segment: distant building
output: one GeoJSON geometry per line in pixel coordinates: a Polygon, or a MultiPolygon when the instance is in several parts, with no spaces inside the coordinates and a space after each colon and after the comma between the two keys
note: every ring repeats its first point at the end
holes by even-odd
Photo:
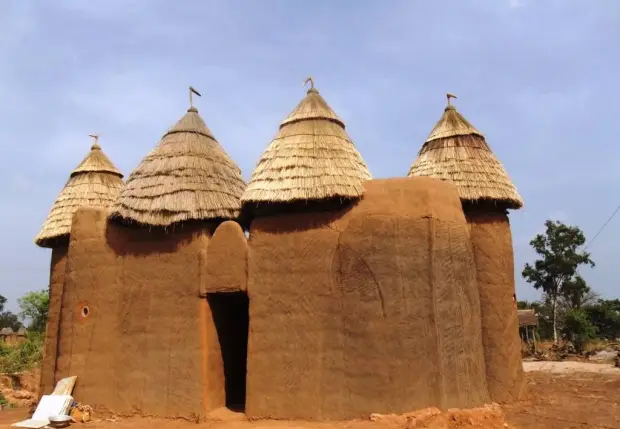
{"type": "Polygon", "coordinates": [[[535,339],[536,331],[539,323],[538,319],[538,315],[534,309],[522,309],[518,311],[519,329],[520,335],[523,341],[528,341],[535,339]]]}
{"type": "Polygon", "coordinates": [[[18,345],[22,343],[26,340],[27,334],[27,330],[22,326],[16,333],[9,326],[0,330],[0,342],[10,346],[18,345]]]}

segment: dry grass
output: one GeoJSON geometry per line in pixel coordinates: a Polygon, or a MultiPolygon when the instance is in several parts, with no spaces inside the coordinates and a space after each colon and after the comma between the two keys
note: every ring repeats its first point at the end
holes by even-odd
{"type": "Polygon", "coordinates": [[[610,342],[607,341],[602,339],[593,339],[587,341],[584,347],[584,352],[589,353],[595,353],[600,351],[605,350],[610,346],[610,342]]]}
{"type": "Polygon", "coordinates": [[[94,144],[88,154],[75,170],[73,170],[68,181],[56,200],[43,225],[41,230],[35,239],[35,243],[42,247],[52,247],[61,240],[69,237],[73,215],[79,207],[109,208],[117,198],[122,186],[122,175],[103,152],[98,144],[94,144]]]}
{"type": "Polygon", "coordinates": [[[409,172],[409,176],[428,176],[452,182],[457,186],[461,200],[474,202],[491,201],[502,203],[506,208],[517,209],[523,207],[523,201],[503,166],[494,155],[485,140],[484,136],[477,130],[452,106],[448,106],[421,149],[409,172]]]}
{"type": "Polygon", "coordinates": [[[128,178],[112,211],[111,217],[121,219],[126,222],[152,226],[169,226],[175,223],[192,220],[227,219],[236,219],[240,211],[240,199],[245,187],[239,167],[228,156],[207,127],[196,109],[192,107],[181,120],[166,133],[152,152],[146,156],[128,178]]]}
{"type": "Polygon", "coordinates": [[[335,198],[352,199],[361,197],[364,191],[363,182],[371,178],[368,168],[345,130],[344,123],[328,105],[315,88],[311,88],[306,96],[282,123],[278,133],[262,155],[242,198],[243,203],[285,203],[297,201],[315,201],[335,198]]]}

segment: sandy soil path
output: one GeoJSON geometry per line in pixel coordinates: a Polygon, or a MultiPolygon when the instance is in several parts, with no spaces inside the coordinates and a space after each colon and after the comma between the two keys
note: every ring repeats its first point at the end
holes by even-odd
{"type": "Polygon", "coordinates": [[[585,373],[610,374],[615,374],[620,375],[620,368],[617,368],[609,364],[605,364],[584,362],[562,361],[532,361],[523,363],[524,371],[528,372],[532,372],[536,371],[553,373],[557,374],[576,373],[580,372],[585,373]]]}

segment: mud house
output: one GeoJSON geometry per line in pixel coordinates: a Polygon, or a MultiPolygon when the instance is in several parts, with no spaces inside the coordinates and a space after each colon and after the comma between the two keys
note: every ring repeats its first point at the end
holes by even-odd
{"type": "MultiPolygon", "coordinates": [[[[484,197],[464,195],[465,185],[447,176],[411,173],[420,177],[374,180],[342,121],[310,81],[308,93],[282,122],[258,162],[248,184],[193,105],[131,173],[111,205],[79,204],[65,232],[63,270],[51,270],[57,286],[59,318],[50,317],[48,329],[56,329],[55,346],[47,346],[43,378],[53,381],[69,375],[79,376],[73,396],[102,412],[200,419],[222,405],[243,410],[251,418],[280,418],[320,420],[357,418],[372,413],[404,412],[427,406],[470,407],[487,403],[493,398],[518,396],[519,375],[511,365],[506,373],[500,372],[490,350],[512,341],[510,315],[498,322],[507,326],[506,339],[490,328],[491,293],[497,293],[501,308],[504,291],[515,287],[509,279],[500,287],[494,279],[505,279],[512,262],[509,228],[505,211],[515,201],[490,194],[501,208],[481,216],[499,228],[472,234],[477,213],[466,204],[483,204],[484,197]],[[499,245],[486,236],[500,231],[500,262],[487,259],[499,245]]],[[[424,144],[429,151],[444,143],[468,141],[473,133],[448,135],[452,126],[467,123],[459,114],[447,111],[436,137],[424,144]]],[[[495,169],[503,171],[478,132],[475,144],[486,147],[495,169]]],[[[452,167],[467,170],[468,159],[452,159],[452,167]]],[[[514,362],[510,346],[503,359],[514,362]]]]}
{"type": "Polygon", "coordinates": [[[8,346],[16,346],[26,341],[27,337],[27,333],[26,329],[22,327],[15,333],[11,327],[7,327],[0,330],[0,342],[8,346]]]}
{"type": "Polygon", "coordinates": [[[539,317],[534,309],[521,309],[517,310],[518,314],[519,330],[520,336],[522,341],[528,343],[532,342],[535,344],[537,335],[536,331],[538,327],[539,323],[539,317]]]}

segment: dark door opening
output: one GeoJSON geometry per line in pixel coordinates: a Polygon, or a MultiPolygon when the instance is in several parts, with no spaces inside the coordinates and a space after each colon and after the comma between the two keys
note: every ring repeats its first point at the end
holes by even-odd
{"type": "Polygon", "coordinates": [[[245,407],[246,383],[247,349],[249,314],[249,301],[245,292],[227,292],[225,293],[211,293],[206,296],[212,313],[220,345],[224,368],[226,400],[226,405],[230,410],[243,411],[245,407]]]}

